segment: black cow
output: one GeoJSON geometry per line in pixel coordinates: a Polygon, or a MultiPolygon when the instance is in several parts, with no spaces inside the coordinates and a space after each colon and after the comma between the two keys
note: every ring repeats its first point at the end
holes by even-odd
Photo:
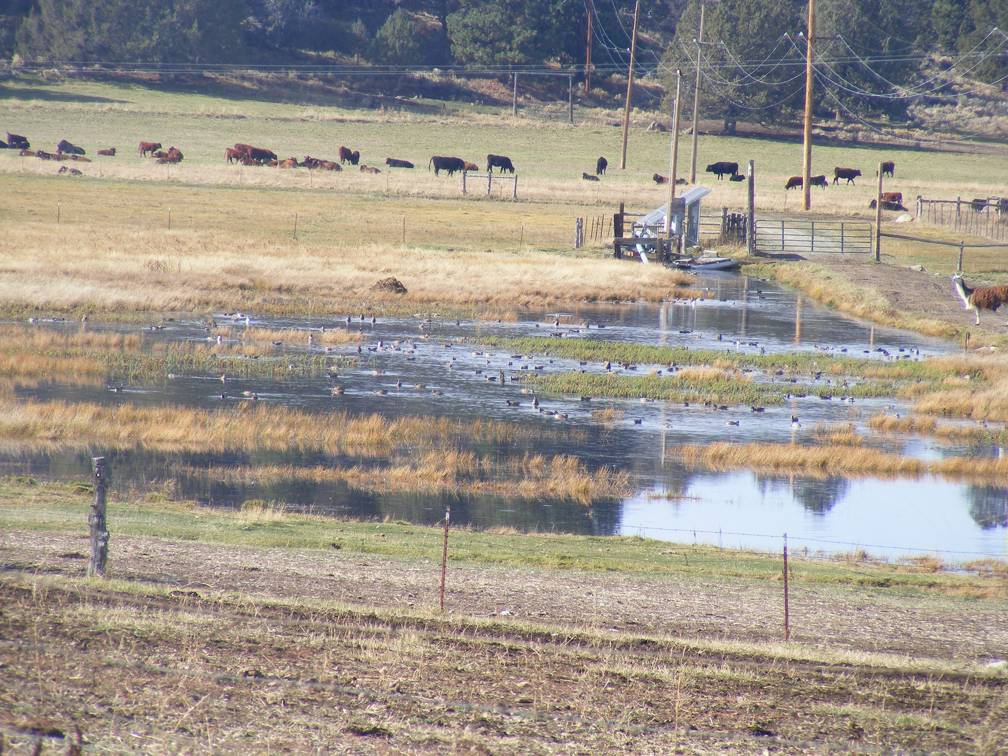
{"type": "Polygon", "coordinates": [[[1008,199],[1000,198],[997,205],[997,210],[1000,215],[1004,215],[1008,214],[1008,199]]]}
{"type": "Polygon", "coordinates": [[[881,167],[883,176],[894,177],[895,165],[894,161],[885,161],[881,163],[881,167]]]}
{"type": "Polygon", "coordinates": [[[582,175],[583,180],[590,181],[595,181],[595,182],[599,181],[598,176],[590,174],[584,171],[582,175]]]}
{"type": "Polygon", "coordinates": [[[360,155],[360,151],[355,150],[350,153],[350,163],[355,166],[359,165],[360,155]]]}
{"type": "Polygon", "coordinates": [[[250,147],[246,154],[253,161],[261,165],[278,160],[278,156],[270,150],[262,148],[250,147]]]}
{"type": "Polygon", "coordinates": [[[978,213],[983,211],[987,208],[988,204],[987,199],[983,198],[974,198],[970,203],[972,211],[978,213]]]}
{"type": "Polygon", "coordinates": [[[1,140],[0,141],[0,149],[6,149],[10,146],[5,142],[1,140]]]}
{"type": "Polygon", "coordinates": [[[812,176],[810,179],[810,186],[817,186],[824,189],[828,187],[828,181],[826,175],[820,175],[816,176],[812,176]]]}
{"type": "Polygon", "coordinates": [[[433,165],[435,175],[438,175],[441,170],[447,171],[448,175],[450,176],[457,172],[465,171],[465,161],[460,158],[444,156],[432,156],[429,162],[428,169],[433,165]]]}
{"type": "Polygon", "coordinates": [[[730,176],[729,180],[733,182],[740,182],[745,180],[745,176],[737,173],[730,176]]]}
{"type": "Polygon", "coordinates": [[[833,184],[836,185],[839,179],[846,179],[848,185],[853,184],[855,178],[862,175],[860,170],[856,169],[839,167],[835,167],[833,184]]]}
{"type": "Polygon", "coordinates": [[[501,173],[505,172],[514,173],[515,169],[510,158],[506,156],[501,155],[487,154],[487,172],[490,173],[494,167],[499,168],[499,172],[501,173]]]}
{"type": "Polygon", "coordinates": [[[393,158],[386,158],[385,164],[390,167],[407,168],[411,169],[415,167],[413,163],[409,161],[393,158]]]}
{"type": "Polygon", "coordinates": [[[57,152],[60,153],[76,155],[86,155],[85,150],[71,143],[68,140],[64,139],[57,144],[57,152]]]}
{"type": "Polygon", "coordinates": [[[653,174],[653,179],[655,183],[660,185],[663,184],[667,184],[669,180],[666,176],[656,173],[653,174]]]}
{"type": "Polygon", "coordinates": [[[7,142],[10,149],[30,149],[30,144],[27,138],[21,135],[13,134],[7,131],[7,142]]]}
{"type": "Polygon", "coordinates": [[[720,161],[707,166],[706,171],[716,175],[719,181],[725,175],[733,176],[738,174],[738,162],[720,161]]]}
{"type": "Polygon", "coordinates": [[[353,152],[348,148],[344,146],[340,146],[338,152],[338,157],[341,164],[345,163],[350,162],[353,152]]]}
{"type": "Polygon", "coordinates": [[[605,157],[599,157],[596,164],[596,175],[605,175],[608,163],[605,157]]]}

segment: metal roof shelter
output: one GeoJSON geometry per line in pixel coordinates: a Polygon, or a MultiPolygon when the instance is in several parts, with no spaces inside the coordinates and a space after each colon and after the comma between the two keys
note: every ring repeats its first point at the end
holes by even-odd
{"type": "MultiPolygon", "coordinates": [[[[711,192],[709,188],[697,186],[672,199],[672,220],[670,230],[672,236],[681,237],[685,247],[696,246],[699,242],[699,228],[701,200],[711,192]]],[[[641,238],[656,238],[664,235],[668,203],[664,203],[632,224],[632,235],[641,238]]]]}

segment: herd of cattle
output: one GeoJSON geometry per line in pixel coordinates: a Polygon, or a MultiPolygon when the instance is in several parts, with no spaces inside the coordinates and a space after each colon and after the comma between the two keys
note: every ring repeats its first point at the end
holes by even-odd
{"type": "MultiPolygon", "coordinates": [[[[359,166],[362,173],[379,174],[381,169],[360,163],[360,152],[341,145],[338,150],[338,162],[306,155],[301,161],[294,157],[280,160],[274,151],[243,143],[237,143],[225,150],[225,161],[248,166],[269,166],[281,168],[302,168],[341,171],[343,165],[359,166]]],[[[33,156],[43,160],[91,162],[84,149],[64,139],[59,142],[54,153],[38,149],[32,151],[30,142],[25,136],[7,132],[7,141],[0,140],[0,149],[18,149],[21,156],[33,156]]],[[[474,172],[480,170],[478,165],[458,157],[434,155],[429,159],[428,168],[438,175],[444,170],[450,177],[458,172],[474,172]]],[[[182,163],[183,153],[172,145],[165,151],[160,142],[140,141],[137,152],[142,156],[150,157],[162,164],[182,163]]],[[[733,182],[743,181],[738,162],[718,161],[707,166],[705,172],[715,175],[719,181],[726,175],[733,182]]],[[[969,207],[976,212],[980,212],[991,206],[1003,215],[1008,214],[1008,199],[1002,198],[991,200],[980,198],[969,201],[969,207]]],[[[514,174],[514,164],[508,156],[487,154],[486,173],[492,173],[493,169],[514,174]]],[[[887,210],[905,211],[902,192],[882,192],[881,207],[887,210]]],[[[832,184],[837,185],[841,179],[851,186],[862,173],[857,168],[835,167],[832,184]]],[[[597,182],[606,172],[609,163],[603,155],[597,159],[594,173],[582,172],[582,179],[597,182]]],[[[415,165],[409,160],[387,157],[384,164],[389,168],[414,169],[415,165]]],[[[826,175],[810,176],[810,185],[824,189],[830,185],[826,175]]],[[[803,187],[803,177],[791,176],[785,183],[785,191],[803,187]]],[[[881,164],[882,174],[891,178],[895,176],[895,161],[886,161],[881,164]]],[[[115,157],[116,147],[96,150],[99,156],[115,157]]],[[[59,174],[82,175],[80,169],[60,167],[59,174]]],[[[656,184],[668,184],[669,178],[655,172],[652,178],[656,184]]],[[[872,209],[876,208],[876,199],[869,202],[872,209]]],[[[686,184],[686,180],[679,178],[675,183],[686,184]]]]}

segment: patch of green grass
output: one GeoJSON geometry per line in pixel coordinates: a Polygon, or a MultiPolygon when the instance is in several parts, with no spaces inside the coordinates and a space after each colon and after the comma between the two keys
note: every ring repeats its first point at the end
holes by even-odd
{"type": "MultiPolygon", "coordinates": [[[[143,536],[237,546],[301,549],[335,549],[407,560],[439,561],[441,553],[442,529],[404,523],[344,521],[316,516],[274,511],[269,518],[247,516],[240,511],[217,510],[163,500],[115,499],[109,502],[108,521],[114,544],[116,535],[143,536]]],[[[780,559],[773,555],[662,542],[633,537],[610,537],[482,532],[453,528],[450,537],[451,562],[551,569],[612,572],[646,575],[688,575],[713,579],[781,579],[780,559]]],[[[792,563],[796,580],[823,585],[886,586],[886,590],[959,596],[1002,595],[1008,592],[1007,582],[996,578],[918,570],[910,566],[857,562],[804,560],[796,557],[792,563]]],[[[14,478],[0,479],[0,529],[86,533],[89,496],[66,484],[33,482],[14,478]]]]}

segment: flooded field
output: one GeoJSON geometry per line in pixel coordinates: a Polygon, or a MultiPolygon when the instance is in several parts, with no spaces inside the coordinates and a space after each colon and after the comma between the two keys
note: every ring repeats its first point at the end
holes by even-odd
{"type": "MultiPolygon", "coordinates": [[[[851,320],[814,305],[772,284],[731,274],[709,274],[699,279],[705,298],[648,306],[595,306],[571,312],[525,312],[497,323],[447,320],[432,312],[400,319],[359,312],[329,318],[263,319],[252,313],[219,313],[213,324],[181,319],[150,326],[86,325],[87,329],[142,332],[144,345],[211,344],[252,361],[260,357],[237,349],[247,328],[266,334],[261,359],[283,357],[277,370],[179,370],[153,378],[121,372],[107,383],[60,380],[17,389],[22,400],[242,411],[250,406],[291,408],[308,414],[321,427],[349,416],[377,414],[385,418],[448,418],[462,428],[479,421],[497,421],[522,429],[495,438],[459,438],[451,451],[472,456],[478,468],[509,467],[515,479],[532,476],[530,455],[572,457],[587,470],[629,473],[629,491],[614,496],[518,496],[484,487],[407,490],[380,483],[392,467],[414,464],[422,452],[405,446],[380,463],[366,455],[260,449],[167,452],[152,449],[10,448],[0,458],[0,472],[64,479],[87,478],[92,452],[108,454],[116,487],[144,490],[154,487],[213,506],[238,506],[250,500],[345,516],[436,523],[450,503],[453,522],[483,528],[626,535],[777,550],[786,531],[793,547],[829,553],[859,551],[891,558],[935,552],[948,561],[1008,557],[1008,486],[927,476],[891,478],[786,475],[698,469],[679,458],[679,447],[717,443],[813,443],[824,428],[848,427],[866,435],[872,415],[906,413],[906,401],[827,371],[828,360],[845,357],[891,363],[947,353],[944,343],[851,320]],[[759,357],[797,354],[813,370],[799,379],[779,370],[746,369],[734,400],[704,400],[701,390],[687,387],[673,398],[638,399],[636,383],[617,399],[611,388],[652,375],[688,375],[688,353],[680,363],[619,360],[636,345],[759,357]],[[549,346],[581,339],[613,345],[613,358],[600,346],[591,360],[558,356],[549,346]],[[328,468],[350,466],[356,477],[327,475],[328,468]],[[583,392],[606,382],[607,397],[583,392]],[[580,389],[557,393],[556,384],[580,389]]],[[[903,434],[872,437],[875,449],[924,460],[1003,457],[1002,447],[903,434]]],[[[35,328],[78,331],[82,324],[39,320],[35,328]]]]}

